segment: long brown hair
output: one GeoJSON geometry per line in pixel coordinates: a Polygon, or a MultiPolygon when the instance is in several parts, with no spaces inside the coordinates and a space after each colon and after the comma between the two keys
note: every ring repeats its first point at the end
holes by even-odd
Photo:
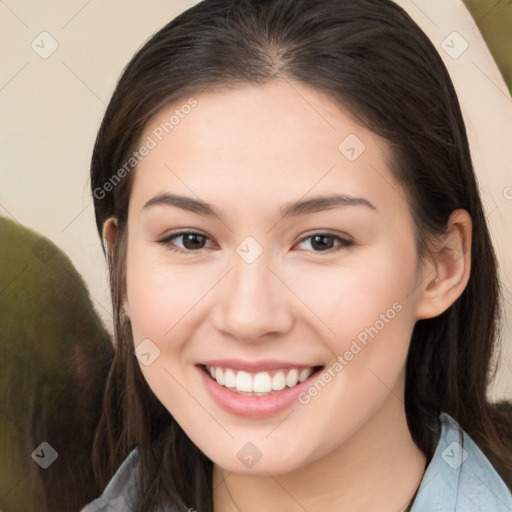
{"type": "Polygon", "coordinates": [[[110,188],[104,185],[124,166],[137,147],[149,119],[165,105],[212,87],[223,88],[265,83],[278,77],[297,80],[327,94],[350,112],[363,125],[386,139],[392,149],[394,174],[406,191],[415,223],[418,254],[422,259],[430,254],[428,241],[444,232],[450,214],[459,207],[468,211],[473,221],[471,278],[462,294],[448,310],[436,318],[416,322],[406,364],[405,410],[412,438],[429,459],[435,450],[439,414],[443,411],[454,417],[484,452],[506,483],[512,488],[512,408],[509,403],[491,404],[485,395],[494,376],[491,358],[499,348],[500,294],[496,260],[474,174],[466,132],[457,96],[446,68],[431,41],[401,8],[389,0],[205,0],[179,15],[148,40],[125,68],[104,116],[92,156],[91,179],[98,232],[110,215],[118,218],[119,232],[114,246],[108,252],[117,347],[106,390],[103,414],[95,439],[95,469],[100,483],[104,486],[128,452],[138,444],[141,458],[141,495],[137,510],[148,512],[167,501],[185,510],[212,511],[212,462],[200,452],[149,389],[134,358],[130,322],[121,314],[121,300],[124,290],[127,211],[135,167],[127,170],[110,188]]]}

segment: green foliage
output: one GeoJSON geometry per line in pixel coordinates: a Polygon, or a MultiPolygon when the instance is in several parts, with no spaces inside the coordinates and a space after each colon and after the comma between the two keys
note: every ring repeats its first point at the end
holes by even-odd
{"type": "Polygon", "coordinates": [[[478,29],[479,29],[511,93],[512,91],[512,0],[463,0],[474,19],[478,29]]]}
{"type": "Polygon", "coordinates": [[[0,347],[2,354],[0,361],[0,508],[2,512],[55,511],[77,510],[99,492],[93,482],[90,461],[92,438],[98,419],[105,380],[113,355],[112,343],[92,305],[88,290],[67,256],[46,238],[8,219],[0,217],[0,308],[1,320],[0,347]],[[46,469],[41,469],[32,458],[32,451],[43,442],[48,442],[58,453],[57,459],[46,469]]]}

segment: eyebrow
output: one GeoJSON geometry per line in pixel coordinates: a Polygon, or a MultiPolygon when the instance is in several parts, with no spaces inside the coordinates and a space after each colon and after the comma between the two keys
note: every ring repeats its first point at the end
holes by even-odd
{"type": "MultiPolygon", "coordinates": [[[[350,206],[364,206],[374,210],[378,211],[376,207],[370,202],[363,198],[358,198],[343,194],[336,194],[328,196],[319,196],[303,201],[298,201],[286,203],[281,207],[280,212],[283,218],[289,218],[314,213],[339,207],[350,206]]],[[[165,193],[156,196],[147,201],[142,209],[145,209],[157,205],[163,205],[172,206],[204,216],[214,216],[222,219],[221,212],[208,203],[189,197],[165,193]]]]}

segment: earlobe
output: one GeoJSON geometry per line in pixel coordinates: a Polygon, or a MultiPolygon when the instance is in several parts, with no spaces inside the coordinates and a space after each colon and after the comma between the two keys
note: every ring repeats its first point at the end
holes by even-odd
{"type": "Polygon", "coordinates": [[[439,241],[432,261],[426,271],[426,276],[421,286],[416,309],[416,319],[433,318],[443,313],[454,303],[463,292],[469,280],[471,265],[471,252],[472,224],[470,214],[465,210],[460,209],[453,211],[447,223],[446,234],[439,241]]]}
{"type": "Polygon", "coordinates": [[[127,299],[126,299],[122,302],[121,307],[121,311],[124,317],[125,316],[128,320],[129,318],[129,311],[127,299]]]}

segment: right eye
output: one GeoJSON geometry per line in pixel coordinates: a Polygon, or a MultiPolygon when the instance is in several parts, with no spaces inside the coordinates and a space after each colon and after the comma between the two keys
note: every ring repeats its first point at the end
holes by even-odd
{"type": "Polygon", "coordinates": [[[174,233],[158,241],[161,244],[167,247],[174,252],[186,253],[197,252],[205,247],[202,246],[206,240],[210,238],[200,233],[191,231],[181,231],[183,232],[174,233]],[[172,242],[174,239],[178,239],[183,238],[182,244],[184,248],[176,247],[176,244],[172,242]]]}

